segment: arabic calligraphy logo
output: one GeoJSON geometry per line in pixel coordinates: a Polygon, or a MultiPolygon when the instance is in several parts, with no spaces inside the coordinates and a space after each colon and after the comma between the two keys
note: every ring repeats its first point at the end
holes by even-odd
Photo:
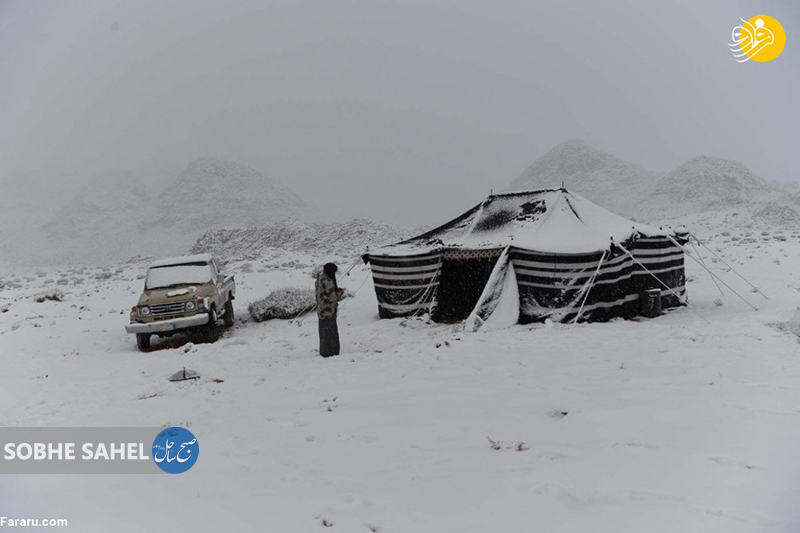
{"type": "Polygon", "coordinates": [[[732,42],[729,46],[737,62],[741,63],[751,60],[759,62],[767,62],[779,57],[785,45],[786,37],[785,32],[781,24],[775,19],[766,15],[758,15],[748,20],[740,19],[743,22],[732,29],[732,42]]]}
{"type": "Polygon", "coordinates": [[[195,463],[199,455],[199,445],[195,436],[187,429],[180,427],[171,427],[160,432],[153,442],[152,451],[153,458],[158,467],[167,473],[176,474],[188,471],[195,463]]]}

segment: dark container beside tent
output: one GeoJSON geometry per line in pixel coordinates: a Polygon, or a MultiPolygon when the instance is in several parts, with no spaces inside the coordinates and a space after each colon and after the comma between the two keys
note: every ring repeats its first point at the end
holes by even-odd
{"type": "Polygon", "coordinates": [[[662,312],[661,301],[661,289],[648,289],[643,292],[640,299],[642,304],[641,315],[645,317],[652,318],[660,316],[662,312]]]}

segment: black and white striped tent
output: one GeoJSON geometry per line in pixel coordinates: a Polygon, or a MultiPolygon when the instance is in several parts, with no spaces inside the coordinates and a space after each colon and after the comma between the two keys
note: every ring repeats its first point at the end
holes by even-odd
{"type": "Polygon", "coordinates": [[[409,316],[429,312],[435,320],[446,321],[468,320],[476,328],[489,319],[498,306],[510,306],[518,322],[587,320],[597,321],[638,315],[640,309],[640,295],[647,289],[661,289],[661,308],[682,305],[685,297],[684,253],[677,235],[622,218],[562,188],[498,194],[491,196],[454,220],[423,234],[395,244],[368,251],[362,258],[370,264],[381,318],[409,316]]]}

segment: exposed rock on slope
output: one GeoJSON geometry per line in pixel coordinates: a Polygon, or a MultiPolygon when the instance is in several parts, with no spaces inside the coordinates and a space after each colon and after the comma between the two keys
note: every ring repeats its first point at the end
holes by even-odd
{"type": "Polygon", "coordinates": [[[753,173],[741,163],[707,156],[697,156],[666,175],[657,184],[652,196],[666,202],[673,202],[680,205],[682,209],[700,210],[710,207],[729,207],[749,203],[771,193],[771,189],[767,182],[753,173]]]}
{"type": "Polygon", "coordinates": [[[292,220],[274,223],[265,226],[245,229],[221,229],[209,231],[199,238],[189,253],[212,253],[217,256],[229,260],[250,260],[259,258],[267,251],[277,249],[308,252],[309,253],[348,255],[362,253],[366,246],[385,244],[398,241],[409,236],[413,232],[401,230],[388,225],[363,219],[358,219],[346,222],[320,224],[301,222],[292,220]]]}

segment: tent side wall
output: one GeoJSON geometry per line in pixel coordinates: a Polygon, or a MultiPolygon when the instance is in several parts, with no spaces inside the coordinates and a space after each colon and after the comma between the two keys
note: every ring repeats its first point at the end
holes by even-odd
{"type": "Polygon", "coordinates": [[[666,237],[643,237],[624,245],[643,267],[614,245],[603,256],[603,252],[583,254],[551,254],[518,249],[512,249],[512,259],[518,283],[520,299],[520,322],[525,323],[542,321],[548,318],[560,322],[571,322],[577,315],[583,303],[580,321],[604,321],[612,318],[636,316],[640,311],[640,293],[649,288],[662,288],[662,309],[681,305],[680,299],[664,288],[644,267],[681,296],[685,295],[685,280],[683,250],[675,245],[666,237]],[[597,274],[590,288],[588,282],[597,274]]]}
{"type": "Polygon", "coordinates": [[[634,270],[636,281],[636,290],[640,293],[644,290],[652,288],[661,289],[662,309],[681,305],[681,300],[664,287],[665,285],[685,299],[686,295],[685,279],[684,250],[666,237],[658,237],[642,237],[636,240],[634,247],[629,250],[641,265],[635,263],[634,270]],[[657,277],[664,285],[655,280],[653,274],[657,277]]]}
{"type": "Polygon", "coordinates": [[[586,295],[580,320],[602,321],[618,316],[635,316],[638,312],[638,296],[633,289],[633,261],[620,250],[606,252],[605,259],[602,252],[586,254],[552,254],[516,249],[511,253],[518,284],[520,299],[520,322],[525,323],[542,321],[548,318],[558,322],[570,322],[576,317],[586,295]],[[590,289],[588,283],[598,272],[590,289]]]}
{"type": "Polygon", "coordinates": [[[431,312],[436,307],[440,272],[442,267],[442,253],[438,251],[429,254],[406,256],[387,256],[367,255],[366,260],[370,263],[375,290],[378,302],[380,318],[392,318],[410,316],[431,312]]]}

